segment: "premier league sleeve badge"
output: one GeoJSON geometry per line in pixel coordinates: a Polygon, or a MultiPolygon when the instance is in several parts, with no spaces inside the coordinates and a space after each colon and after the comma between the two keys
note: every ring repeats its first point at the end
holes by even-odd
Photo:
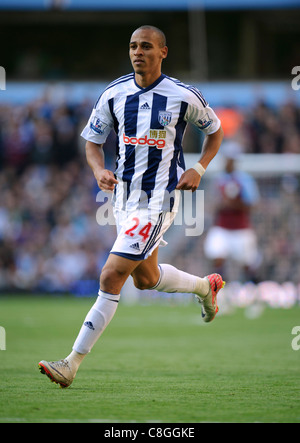
{"type": "Polygon", "coordinates": [[[100,120],[97,116],[94,116],[92,120],[91,119],[90,127],[94,132],[98,134],[103,135],[104,132],[108,125],[100,120]]]}

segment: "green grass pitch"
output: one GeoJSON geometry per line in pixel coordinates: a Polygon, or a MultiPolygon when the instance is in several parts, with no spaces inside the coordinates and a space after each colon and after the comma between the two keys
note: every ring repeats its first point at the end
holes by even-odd
{"type": "Polygon", "coordinates": [[[260,317],[249,320],[241,308],[231,315],[218,316],[214,322],[208,325],[202,324],[200,308],[196,303],[186,306],[160,305],[156,303],[145,306],[129,306],[121,303],[113,320],[90,354],[84,361],[71,388],[62,390],[38,372],[38,363],[40,359],[55,360],[68,355],[84,318],[93,303],[92,299],[32,297],[1,297],[0,302],[0,325],[6,329],[6,350],[0,351],[0,422],[105,422],[109,423],[150,422],[173,423],[222,422],[300,422],[300,352],[292,349],[292,328],[300,324],[299,308],[288,309],[266,309],[260,317]]]}

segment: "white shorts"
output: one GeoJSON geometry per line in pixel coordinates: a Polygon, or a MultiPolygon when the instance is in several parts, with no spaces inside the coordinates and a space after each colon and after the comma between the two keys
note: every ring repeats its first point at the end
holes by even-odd
{"type": "Polygon", "coordinates": [[[163,239],[163,234],[166,232],[173,222],[176,215],[176,212],[167,212],[155,213],[146,209],[139,209],[135,211],[123,211],[114,209],[114,214],[116,222],[118,236],[110,252],[117,255],[136,261],[143,260],[149,257],[158,246],[165,246],[168,244],[163,239]]]}
{"type": "Polygon", "coordinates": [[[252,265],[257,257],[257,246],[256,235],[252,229],[229,230],[216,226],[210,229],[204,243],[204,250],[207,258],[211,259],[224,258],[222,259],[231,258],[245,265],[252,265]]]}

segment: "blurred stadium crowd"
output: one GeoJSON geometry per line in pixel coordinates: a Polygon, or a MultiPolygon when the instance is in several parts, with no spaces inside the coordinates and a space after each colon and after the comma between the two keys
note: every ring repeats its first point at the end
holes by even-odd
{"type": "MultiPolygon", "coordinates": [[[[98,190],[95,180],[85,160],[84,144],[79,135],[90,114],[93,104],[87,101],[74,105],[63,103],[56,105],[44,98],[21,106],[0,105],[0,290],[50,292],[96,293],[98,289],[98,277],[115,237],[115,227],[100,227],[95,219],[99,205],[96,201],[98,190]]],[[[289,281],[300,284],[300,224],[299,175],[273,179],[258,178],[262,198],[253,219],[260,247],[260,258],[256,268],[258,281],[272,280],[279,283],[289,281]]],[[[300,109],[291,103],[275,109],[259,102],[255,107],[246,111],[238,111],[241,122],[239,137],[246,153],[300,153],[300,109]]],[[[189,254],[175,254],[172,263],[190,272],[199,273],[199,263],[204,273],[210,267],[202,254],[203,236],[196,240],[192,238],[185,243],[191,247],[189,254]]],[[[106,152],[109,167],[114,168],[114,136],[107,141],[106,152]]],[[[208,225],[212,218],[208,205],[206,215],[208,225]]],[[[178,252],[182,250],[182,245],[178,241],[178,252]]]]}

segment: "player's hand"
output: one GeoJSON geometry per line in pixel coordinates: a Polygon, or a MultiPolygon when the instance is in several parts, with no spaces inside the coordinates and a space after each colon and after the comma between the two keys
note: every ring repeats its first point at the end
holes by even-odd
{"type": "Polygon", "coordinates": [[[99,172],[95,173],[95,175],[98,185],[100,189],[106,192],[113,192],[114,190],[115,185],[119,183],[118,182],[115,178],[113,172],[105,169],[104,169],[99,172]]]}
{"type": "Polygon", "coordinates": [[[198,174],[198,172],[192,168],[184,172],[179,181],[177,185],[176,189],[183,190],[189,190],[193,192],[195,192],[198,188],[200,184],[201,178],[200,174],[198,174]]]}

